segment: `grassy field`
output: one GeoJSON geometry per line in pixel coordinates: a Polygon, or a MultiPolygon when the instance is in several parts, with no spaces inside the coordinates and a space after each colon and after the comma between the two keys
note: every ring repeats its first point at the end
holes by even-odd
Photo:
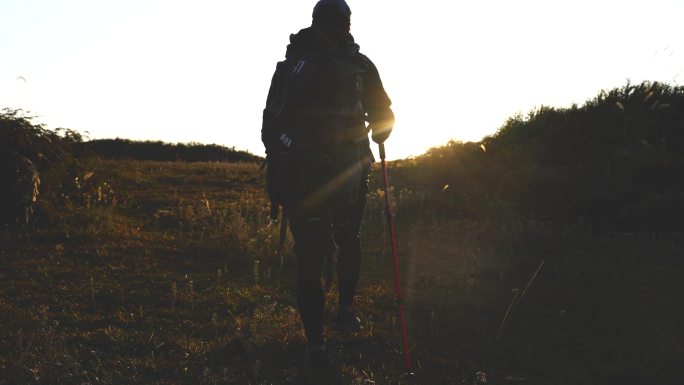
{"type": "MultiPolygon", "coordinates": [[[[26,230],[3,230],[0,239],[0,384],[296,384],[304,341],[293,295],[294,265],[290,240],[283,270],[275,254],[279,225],[270,223],[262,176],[257,164],[187,163],[99,160],[91,166],[98,184],[77,197],[63,197],[44,207],[58,225],[26,230]]],[[[395,188],[393,193],[412,354],[419,384],[678,384],[684,377],[684,309],[682,302],[684,265],[682,235],[595,232],[580,225],[558,225],[504,213],[488,219],[437,216],[440,209],[421,191],[395,188]]],[[[357,308],[364,322],[364,330],[353,337],[328,332],[331,352],[349,384],[404,384],[401,345],[378,175],[374,175],[363,231],[364,262],[357,308]]],[[[328,313],[333,316],[334,290],[328,294],[328,313]]],[[[396,174],[395,186],[411,185],[396,174]]]]}

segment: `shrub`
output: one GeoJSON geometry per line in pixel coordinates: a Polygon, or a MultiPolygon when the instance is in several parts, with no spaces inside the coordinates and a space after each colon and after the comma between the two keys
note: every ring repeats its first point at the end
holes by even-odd
{"type": "Polygon", "coordinates": [[[33,216],[35,205],[41,194],[51,189],[61,189],[63,183],[78,167],[78,163],[73,153],[74,145],[82,141],[81,134],[67,129],[48,130],[41,125],[30,122],[32,118],[20,110],[4,109],[0,112],[0,137],[4,138],[0,145],[0,183],[8,188],[0,189],[0,224],[14,226],[21,224],[27,225],[33,216]],[[41,178],[46,171],[60,164],[61,173],[48,181],[41,178]]]}

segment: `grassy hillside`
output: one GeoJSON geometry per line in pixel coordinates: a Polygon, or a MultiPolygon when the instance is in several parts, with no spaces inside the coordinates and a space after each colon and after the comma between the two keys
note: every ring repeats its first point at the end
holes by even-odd
{"type": "MultiPolygon", "coordinates": [[[[497,134],[478,143],[453,143],[416,158],[389,164],[412,354],[419,384],[677,384],[684,376],[684,309],[679,305],[684,246],[678,219],[681,182],[672,175],[681,167],[681,89],[647,84],[606,92],[584,106],[563,110],[544,108],[525,117],[513,117],[497,134]]],[[[4,224],[0,237],[0,384],[296,384],[304,341],[293,295],[295,269],[289,237],[284,268],[275,254],[279,225],[271,223],[259,163],[185,162],[65,158],[40,166],[41,189],[31,222],[4,224]]],[[[379,172],[375,167],[362,232],[364,260],[358,303],[364,329],[355,336],[343,336],[329,330],[330,351],[349,384],[403,384],[400,330],[397,321],[379,172]]],[[[328,314],[333,316],[334,290],[328,294],[328,314]]],[[[78,138],[66,139],[65,145],[67,149],[78,138]]]]}
{"type": "MultiPolygon", "coordinates": [[[[278,227],[270,224],[257,165],[120,161],[97,161],[91,170],[103,180],[93,195],[56,211],[55,225],[26,233],[5,229],[0,240],[3,269],[0,273],[0,383],[176,383],[279,384],[296,383],[299,359],[304,343],[292,294],[294,271],[290,251],[284,271],[274,253],[278,227]]],[[[679,240],[612,234],[595,235],[583,229],[518,218],[508,220],[448,218],[418,212],[409,199],[397,199],[397,220],[412,351],[420,384],[518,383],[523,384],[602,384],[637,378],[647,383],[671,383],[682,376],[682,309],[674,305],[680,286],[682,245],[679,240]]],[[[331,333],[329,343],[349,383],[400,384],[402,354],[392,289],[392,279],[379,193],[372,193],[363,233],[365,256],[358,308],[364,320],[364,331],[350,338],[331,333]]],[[[420,195],[421,191],[404,191],[403,195],[420,195]]],[[[332,292],[327,303],[335,303],[332,292]]]]}

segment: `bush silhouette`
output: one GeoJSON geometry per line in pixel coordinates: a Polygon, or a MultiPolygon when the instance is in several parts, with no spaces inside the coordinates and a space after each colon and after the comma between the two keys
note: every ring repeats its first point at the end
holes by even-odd
{"type": "Polygon", "coordinates": [[[117,138],[118,139],[101,139],[84,142],[79,146],[82,150],[92,155],[107,159],[153,160],[162,161],[186,161],[190,162],[207,161],[215,161],[236,163],[241,162],[259,162],[263,159],[245,151],[237,151],[234,147],[230,148],[214,144],[191,143],[187,144],[180,143],[176,144],[165,143],[161,141],[135,141],[117,138]]]}
{"type": "Polygon", "coordinates": [[[515,207],[518,212],[543,219],[585,223],[593,227],[626,231],[671,231],[682,227],[681,217],[684,213],[684,125],[684,87],[675,87],[660,83],[645,82],[637,85],[629,84],[600,94],[583,105],[560,109],[542,106],[524,116],[520,114],[509,118],[495,134],[477,143],[450,143],[446,146],[435,148],[415,160],[424,180],[432,179],[457,187],[436,195],[438,200],[448,198],[452,203],[452,214],[464,214],[477,209],[492,217],[501,206],[515,207]]]}
{"type": "Polygon", "coordinates": [[[41,125],[33,125],[30,118],[22,110],[3,109],[0,113],[0,135],[3,139],[0,149],[0,183],[6,187],[1,190],[0,197],[0,224],[7,225],[28,224],[34,212],[34,207],[40,196],[40,191],[46,188],[45,183],[41,188],[41,173],[52,165],[59,163],[66,164],[75,164],[76,160],[73,154],[74,145],[82,141],[80,134],[71,130],[59,129],[55,131],[47,130],[41,125]]]}

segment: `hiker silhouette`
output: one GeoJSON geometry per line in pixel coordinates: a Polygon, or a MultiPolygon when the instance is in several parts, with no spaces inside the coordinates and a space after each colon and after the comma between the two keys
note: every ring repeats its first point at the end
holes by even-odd
{"type": "Polygon", "coordinates": [[[324,262],[338,247],[337,266],[338,310],[334,328],[342,332],[353,332],[361,329],[361,322],[353,308],[361,265],[361,248],[359,232],[366,201],[370,164],[375,161],[370,149],[369,132],[375,142],[382,143],[389,137],[394,123],[391,102],[384,89],[377,69],[371,60],[361,53],[350,32],[350,9],[344,0],[321,0],[314,7],[311,26],[291,35],[285,60],[278,63],[271,83],[263,116],[262,138],[267,154],[267,191],[274,207],[282,206],[284,215],[290,223],[297,263],[296,295],[308,345],[304,367],[313,372],[324,367],[326,348],[323,330],[324,318],[324,289],[320,280],[324,262]]]}

